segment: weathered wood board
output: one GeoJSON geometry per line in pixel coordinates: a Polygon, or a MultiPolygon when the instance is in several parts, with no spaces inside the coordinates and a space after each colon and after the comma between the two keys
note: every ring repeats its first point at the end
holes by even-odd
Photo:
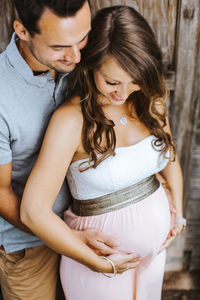
{"type": "Polygon", "coordinates": [[[10,0],[0,0],[0,42],[0,52],[2,52],[4,50],[8,43],[10,39],[13,29],[12,24],[16,14],[13,6],[13,2],[10,0]]]}

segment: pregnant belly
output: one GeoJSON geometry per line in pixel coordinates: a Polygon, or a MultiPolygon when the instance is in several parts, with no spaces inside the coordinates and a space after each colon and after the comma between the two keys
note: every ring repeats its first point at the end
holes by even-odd
{"type": "Polygon", "coordinates": [[[120,241],[120,245],[119,249],[126,253],[135,252],[139,254],[142,259],[156,255],[160,247],[165,240],[168,234],[170,226],[170,215],[168,201],[165,192],[161,186],[156,192],[139,202],[116,211],[96,216],[83,217],[75,216],[70,209],[65,212],[65,221],[71,228],[79,230],[87,228],[96,228],[116,238],[120,241]]]}

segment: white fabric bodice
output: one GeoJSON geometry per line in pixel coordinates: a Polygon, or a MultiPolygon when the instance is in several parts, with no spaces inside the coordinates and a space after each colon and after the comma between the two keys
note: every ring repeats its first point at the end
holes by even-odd
{"type": "MultiPolygon", "coordinates": [[[[67,178],[72,196],[77,199],[84,200],[98,197],[124,188],[134,184],[149,176],[159,172],[166,167],[168,160],[160,152],[155,150],[152,146],[152,142],[155,138],[152,134],[136,144],[125,147],[119,147],[115,149],[116,156],[110,156],[98,165],[96,169],[91,168],[91,169],[81,172],[79,170],[80,163],[87,162],[88,159],[84,159],[73,162],[70,164],[67,174],[67,178]]],[[[159,147],[155,148],[159,150],[159,147]]]]}

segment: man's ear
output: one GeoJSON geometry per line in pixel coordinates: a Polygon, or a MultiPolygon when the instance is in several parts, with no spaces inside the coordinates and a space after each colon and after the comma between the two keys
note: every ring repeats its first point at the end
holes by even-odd
{"type": "Polygon", "coordinates": [[[30,37],[30,35],[28,31],[24,26],[19,20],[14,20],[13,26],[14,30],[20,39],[25,41],[29,41],[30,37]]]}

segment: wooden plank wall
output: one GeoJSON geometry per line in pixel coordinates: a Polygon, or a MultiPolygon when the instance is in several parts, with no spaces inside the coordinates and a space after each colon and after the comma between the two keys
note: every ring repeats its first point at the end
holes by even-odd
{"type": "MultiPolygon", "coordinates": [[[[177,21],[177,28],[176,65],[176,75],[175,90],[171,105],[171,116],[173,132],[178,141],[177,146],[184,177],[184,208],[185,214],[188,220],[188,226],[185,235],[185,243],[182,248],[185,252],[185,263],[182,265],[189,269],[200,269],[200,244],[198,238],[200,235],[200,166],[200,144],[198,139],[199,121],[200,81],[199,82],[200,60],[199,46],[200,44],[200,0],[183,0],[179,2],[179,18],[177,21]]],[[[178,253],[178,249],[182,247],[183,240],[179,239],[177,243],[176,255],[178,253]]],[[[175,253],[175,248],[171,247],[170,251],[174,250],[175,253]]]]}
{"type": "MultiPolygon", "coordinates": [[[[186,212],[188,224],[188,228],[186,232],[186,239],[184,247],[185,252],[185,256],[187,259],[186,264],[186,268],[193,270],[200,270],[200,78],[200,67],[199,69],[198,74],[199,90],[198,105],[194,116],[196,119],[193,137],[192,142],[191,152],[191,156],[189,161],[190,169],[191,169],[188,187],[187,192],[186,190],[187,202],[186,212]]],[[[200,66],[200,59],[198,59],[198,65],[200,66]]]]}
{"type": "Polygon", "coordinates": [[[173,63],[175,44],[175,32],[176,22],[177,4],[177,0],[171,1],[165,0],[161,1],[149,0],[90,0],[95,10],[108,6],[115,5],[127,5],[131,6],[136,9],[147,19],[149,23],[152,27],[157,37],[158,42],[162,50],[164,62],[168,67],[169,70],[173,63]]]}
{"type": "Polygon", "coordinates": [[[13,21],[16,15],[12,0],[0,0],[0,42],[0,52],[1,52],[5,49],[7,45],[10,40],[11,35],[13,31],[12,26],[13,21]]]}
{"type": "Polygon", "coordinates": [[[185,80],[186,85],[184,87],[184,94],[180,94],[180,97],[183,97],[189,102],[182,106],[178,116],[181,120],[187,115],[188,117],[187,123],[183,127],[183,121],[179,121],[178,133],[183,132],[183,144],[181,148],[185,147],[192,150],[189,153],[182,151],[182,162],[185,173],[185,198],[186,196],[185,207],[186,214],[188,221],[188,229],[186,233],[186,240],[184,249],[185,249],[188,260],[187,267],[191,270],[200,270],[200,1],[191,1],[189,6],[186,0],[183,10],[184,20],[184,24],[187,34],[187,39],[184,39],[183,43],[188,46],[184,48],[188,58],[182,66],[182,72],[187,72],[188,76],[185,80]],[[183,131],[185,127],[187,130],[183,131]]]}

